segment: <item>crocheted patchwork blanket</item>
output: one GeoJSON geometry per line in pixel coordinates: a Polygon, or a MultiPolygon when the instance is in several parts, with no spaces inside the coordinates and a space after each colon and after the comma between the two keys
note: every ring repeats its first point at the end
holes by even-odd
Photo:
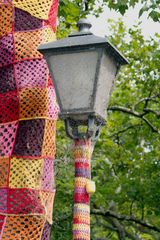
{"type": "Polygon", "coordinates": [[[52,210],[55,192],[54,179],[55,132],[58,109],[56,101],[55,93],[46,63],[41,54],[37,51],[37,47],[42,43],[46,43],[55,39],[57,8],[58,10],[58,0],[0,0],[0,239],[7,240],[36,240],[40,239],[45,240],[49,239],[50,232],[52,221],[52,210]]]}

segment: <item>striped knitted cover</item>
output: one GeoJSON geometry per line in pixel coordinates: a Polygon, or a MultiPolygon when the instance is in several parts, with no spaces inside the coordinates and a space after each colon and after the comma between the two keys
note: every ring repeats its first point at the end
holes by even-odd
{"type": "Polygon", "coordinates": [[[73,239],[76,240],[90,240],[90,197],[88,193],[86,191],[86,186],[87,180],[91,178],[91,169],[90,171],[91,158],[93,149],[90,138],[89,140],[79,140],[75,141],[74,151],[75,171],[75,179],[74,200],[74,206],[73,227],[73,239]]]}
{"type": "Polygon", "coordinates": [[[58,108],[56,102],[54,88],[51,81],[46,63],[41,54],[37,51],[37,47],[42,43],[55,40],[56,23],[56,19],[58,4],[58,0],[0,0],[0,239],[7,240],[49,240],[52,218],[52,209],[55,193],[53,168],[55,151],[55,131],[58,108]]]}

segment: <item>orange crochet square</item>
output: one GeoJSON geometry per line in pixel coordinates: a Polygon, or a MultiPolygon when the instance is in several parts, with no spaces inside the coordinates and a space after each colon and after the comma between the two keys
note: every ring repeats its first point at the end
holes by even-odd
{"type": "Polygon", "coordinates": [[[42,156],[53,157],[54,157],[56,149],[55,143],[56,127],[56,121],[54,120],[46,120],[45,123],[45,127],[44,138],[42,150],[42,156]]]}
{"type": "Polygon", "coordinates": [[[13,0],[14,7],[15,5],[16,7],[28,12],[33,16],[37,17],[38,18],[47,20],[48,18],[50,8],[52,4],[52,0],[13,0]]]}
{"type": "Polygon", "coordinates": [[[14,36],[15,42],[15,59],[17,60],[21,60],[35,58],[42,58],[42,56],[38,50],[37,49],[39,45],[40,45],[43,40],[42,35],[42,30],[36,30],[38,31],[26,32],[16,32],[14,36]]]}
{"type": "Polygon", "coordinates": [[[42,194],[42,201],[45,207],[46,211],[46,219],[51,225],[52,223],[52,219],[53,207],[55,195],[55,191],[53,192],[46,192],[45,191],[41,192],[42,194]]]}
{"type": "Polygon", "coordinates": [[[45,217],[43,216],[26,216],[18,216],[14,215],[16,216],[7,216],[6,222],[5,225],[3,232],[2,237],[3,240],[36,240],[41,239],[42,229],[43,231],[43,226],[45,221],[45,217]]]}
{"type": "Polygon", "coordinates": [[[8,172],[9,160],[8,158],[2,157],[0,159],[0,187],[7,187],[8,172]]]}
{"type": "Polygon", "coordinates": [[[36,117],[45,117],[47,116],[48,106],[48,94],[47,89],[39,88],[25,88],[27,89],[22,89],[20,92],[20,119],[32,118],[36,117]]]}
{"type": "Polygon", "coordinates": [[[0,7],[0,37],[1,37],[7,34],[12,32],[12,6],[8,4],[1,4],[0,7]]]}

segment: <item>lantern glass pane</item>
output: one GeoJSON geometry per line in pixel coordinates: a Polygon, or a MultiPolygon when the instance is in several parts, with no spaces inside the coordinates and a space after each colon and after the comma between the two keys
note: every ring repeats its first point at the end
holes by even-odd
{"type": "Polygon", "coordinates": [[[54,78],[56,87],[58,92],[58,97],[60,101],[59,104],[60,104],[61,112],[65,111],[69,111],[81,109],[90,109],[93,98],[93,91],[98,57],[98,53],[95,49],[94,51],[87,51],[61,54],[57,55],[53,55],[49,57],[48,61],[53,74],[52,78],[54,78]]]}
{"type": "Polygon", "coordinates": [[[105,52],[104,52],[102,57],[100,66],[99,77],[97,85],[96,95],[95,106],[94,106],[96,114],[100,116],[101,118],[106,119],[107,107],[110,97],[114,83],[116,77],[117,69],[117,64],[115,60],[109,55],[105,52]]]}

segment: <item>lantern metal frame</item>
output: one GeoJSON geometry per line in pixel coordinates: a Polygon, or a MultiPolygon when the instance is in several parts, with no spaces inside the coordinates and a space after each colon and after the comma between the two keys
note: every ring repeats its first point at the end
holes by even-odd
{"type": "Polygon", "coordinates": [[[85,19],[81,19],[78,23],[79,32],[74,33],[70,35],[66,38],[53,42],[41,45],[38,49],[44,55],[50,70],[54,85],[59,105],[61,111],[59,115],[60,119],[64,120],[65,124],[66,133],[70,138],[74,139],[91,138],[95,140],[98,138],[101,127],[106,124],[106,120],[102,117],[97,114],[94,110],[96,99],[97,87],[99,78],[101,63],[102,58],[105,52],[114,62],[116,66],[117,70],[115,74],[115,79],[121,65],[128,64],[127,59],[105,38],[99,37],[92,34],[89,29],[90,29],[91,25],[89,21],[85,19]],[[92,93],[92,97],[88,107],[67,109],[64,109],[59,93],[53,69],[50,61],[50,57],[54,55],[59,55],[77,53],[89,52],[90,51],[94,51],[98,53],[98,56],[96,64],[96,69],[94,79],[94,83],[92,93]],[[84,132],[79,131],[79,126],[87,126],[87,130],[84,132]],[[84,116],[87,116],[84,121],[84,116]]]}

